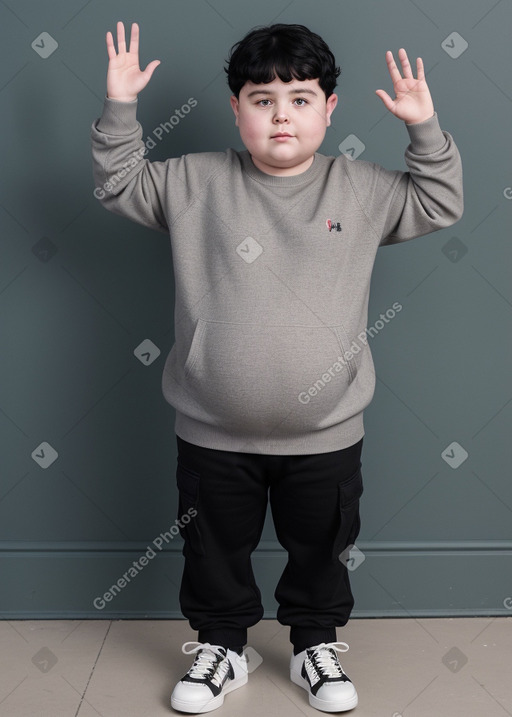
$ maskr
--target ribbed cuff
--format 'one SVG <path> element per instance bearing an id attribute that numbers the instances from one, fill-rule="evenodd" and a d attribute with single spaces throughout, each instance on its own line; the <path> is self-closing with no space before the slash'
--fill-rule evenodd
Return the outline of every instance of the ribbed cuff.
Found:
<path id="1" fill-rule="evenodd" d="M 96 126 L 97 130 L 106 134 L 117 135 L 125 135 L 133 133 L 137 128 L 137 122 L 136 115 L 138 103 L 138 99 L 127 102 L 120 101 L 109 98 L 105 95 L 102 114 Z"/>
<path id="2" fill-rule="evenodd" d="M 437 113 L 434 113 L 434 115 L 421 123 L 411 124 L 405 124 L 411 141 L 409 150 L 413 153 L 419 155 L 431 154 L 442 148 L 446 143 L 447 139 L 442 130 L 439 124 Z"/>

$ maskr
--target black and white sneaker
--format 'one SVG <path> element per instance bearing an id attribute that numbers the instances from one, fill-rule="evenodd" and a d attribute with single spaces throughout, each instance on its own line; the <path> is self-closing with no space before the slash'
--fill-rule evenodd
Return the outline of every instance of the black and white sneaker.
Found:
<path id="1" fill-rule="evenodd" d="M 347 644 L 342 642 L 320 643 L 292 656 L 290 664 L 290 677 L 293 682 L 308 691 L 310 705 L 319 710 L 327 712 L 339 712 L 351 710 L 357 706 L 358 700 L 356 689 L 342 668 L 336 652 L 345 652 L 350 648 Z"/>
<path id="2" fill-rule="evenodd" d="M 211 711 L 223 705 L 225 694 L 247 683 L 248 679 L 247 659 L 245 654 L 240 655 L 236 652 L 222 646 L 196 642 L 185 642 L 182 647 L 182 651 L 186 654 L 197 653 L 193 665 L 187 673 L 176 685 L 171 696 L 171 706 L 176 710 L 189 713 L 202 713 Z M 194 645 L 194 649 L 186 650 L 187 645 Z"/>

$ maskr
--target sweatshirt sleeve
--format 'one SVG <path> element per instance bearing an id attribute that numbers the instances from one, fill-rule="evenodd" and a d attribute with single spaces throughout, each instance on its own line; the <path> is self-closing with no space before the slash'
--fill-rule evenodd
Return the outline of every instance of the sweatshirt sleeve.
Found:
<path id="1" fill-rule="evenodd" d="M 130 102 L 117 101 L 105 96 L 102 116 L 93 122 L 91 132 L 93 175 L 95 184 L 94 195 L 106 209 L 155 230 L 168 233 L 169 231 L 164 209 L 164 201 L 167 178 L 166 162 L 150 162 L 143 157 L 148 151 L 142 139 L 142 126 L 136 121 L 137 99 Z"/>
<path id="2" fill-rule="evenodd" d="M 379 235 L 379 245 L 390 245 L 418 237 L 452 225 L 461 218 L 463 211 L 463 182 L 461 157 L 452 136 L 441 128 L 436 114 L 421 123 L 406 125 L 410 140 L 404 156 L 408 171 L 387 170 L 377 164 L 356 161 L 360 170 L 355 172 L 351 181 L 356 195 L 374 230 Z"/>

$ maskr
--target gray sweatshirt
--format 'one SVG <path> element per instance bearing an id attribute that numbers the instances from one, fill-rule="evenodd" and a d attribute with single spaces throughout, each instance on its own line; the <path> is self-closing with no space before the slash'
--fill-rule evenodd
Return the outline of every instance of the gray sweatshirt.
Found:
<path id="1" fill-rule="evenodd" d="M 203 152 L 150 163 L 136 113 L 138 101 L 122 102 L 105 97 L 102 116 L 91 125 L 94 193 L 106 209 L 170 236 L 175 278 L 175 342 L 164 364 L 162 392 L 176 412 L 175 433 L 186 441 L 214 449 L 265 454 L 312 454 L 339 450 L 358 442 L 364 434 L 363 411 L 374 395 L 375 372 L 368 340 L 367 313 L 371 274 L 378 247 L 402 242 L 447 227 L 460 219 L 463 209 L 461 160 L 452 136 L 439 127 L 437 115 L 417 125 L 406 125 L 410 140 L 404 155 L 408 171 L 390 171 L 368 161 L 315 154 L 313 164 L 300 175 L 271 176 L 256 168 L 248 151 Z"/>

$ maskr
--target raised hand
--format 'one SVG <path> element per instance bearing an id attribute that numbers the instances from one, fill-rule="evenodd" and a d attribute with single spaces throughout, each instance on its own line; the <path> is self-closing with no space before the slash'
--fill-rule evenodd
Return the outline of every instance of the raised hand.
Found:
<path id="1" fill-rule="evenodd" d="M 425 78 L 422 58 L 417 58 L 416 62 L 417 72 L 417 79 L 415 79 L 405 49 L 401 48 L 398 53 L 402 65 L 403 77 L 398 69 L 391 51 L 386 51 L 386 61 L 393 85 L 396 98 L 393 100 L 388 93 L 381 89 L 376 90 L 376 94 L 381 98 L 386 108 L 396 116 L 409 124 L 419 123 L 433 116 L 434 112 L 433 102 Z"/>
<path id="2" fill-rule="evenodd" d="M 131 101 L 137 98 L 138 93 L 147 85 L 156 67 L 161 63 L 158 59 L 149 63 L 144 71 L 140 71 L 138 54 L 139 46 L 139 28 L 137 23 L 132 23 L 130 49 L 126 52 L 125 32 L 123 22 L 119 21 L 117 27 L 118 54 L 116 54 L 112 33 L 108 31 L 106 35 L 106 40 L 109 62 L 107 76 L 107 97 L 123 101 Z"/>

